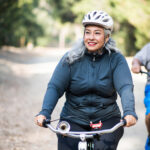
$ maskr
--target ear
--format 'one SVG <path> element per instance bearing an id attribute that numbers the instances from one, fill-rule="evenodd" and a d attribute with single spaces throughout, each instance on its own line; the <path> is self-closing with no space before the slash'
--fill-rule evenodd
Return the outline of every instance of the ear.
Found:
<path id="1" fill-rule="evenodd" d="M 109 39 L 110 35 L 107 35 L 105 39 L 105 43 L 107 43 Z"/>

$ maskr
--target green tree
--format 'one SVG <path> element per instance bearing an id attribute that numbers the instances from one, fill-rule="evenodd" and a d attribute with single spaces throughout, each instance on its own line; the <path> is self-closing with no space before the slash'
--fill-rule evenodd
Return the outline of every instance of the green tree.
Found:
<path id="1" fill-rule="evenodd" d="M 145 44 L 150 41 L 150 26 L 149 22 L 150 18 L 150 11 L 149 7 L 150 5 L 150 1 L 148 0 L 127 0 L 123 1 L 119 0 L 107 0 L 106 6 L 107 5 L 109 5 L 111 7 L 106 10 L 112 15 L 114 19 L 119 25 L 119 28 L 117 24 L 115 27 L 115 31 L 114 31 L 116 35 L 115 34 L 116 39 L 122 38 L 123 40 L 124 49 L 124 53 L 127 55 L 132 55 L 141 48 Z M 122 37 L 117 37 L 117 33 L 119 36 L 119 32 L 123 32 Z"/>
<path id="2" fill-rule="evenodd" d="M 52 11 L 51 12 L 54 17 L 55 18 L 56 18 L 61 22 L 63 23 L 68 22 L 74 22 L 77 17 L 77 15 L 72 11 L 72 7 L 77 3 L 81 1 L 82 0 L 56 0 L 58 1 L 52 0 L 47 0 L 47 1 L 51 7 L 52 9 Z"/>
<path id="3" fill-rule="evenodd" d="M 0 3 L 0 45 L 7 45 L 22 46 L 30 40 L 31 41 L 35 44 L 36 44 L 36 41 L 37 37 L 42 35 L 43 33 L 42 28 L 38 25 L 36 21 L 35 16 L 32 11 L 34 7 L 35 7 L 39 4 L 34 0 L 21 1 L 17 0 L 1 0 Z"/>
<path id="4" fill-rule="evenodd" d="M 12 23 L 14 21 L 12 15 L 14 15 L 18 10 L 17 5 L 18 1 L 16 0 L 1 0 L 0 3 L 0 45 L 6 44 L 7 45 L 9 43 L 13 42 L 14 26 Z M 16 18 L 16 15 L 13 17 Z"/>

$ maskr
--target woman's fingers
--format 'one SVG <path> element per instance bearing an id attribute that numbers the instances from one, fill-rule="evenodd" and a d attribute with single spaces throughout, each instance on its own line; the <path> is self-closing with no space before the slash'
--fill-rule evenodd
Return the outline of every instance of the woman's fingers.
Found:
<path id="1" fill-rule="evenodd" d="M 129 127 L 135 125 L 137 121 L 135 117 L 131 115 L 128 115 L 123 118 L 126 120 L 126 127 Z"/>
<path id="2" fill-rule="evenodd" d="M 46 117 L 42 115 L 39 115 L 35 117 L 35 124 L 39 125 L 39 126 L 43 127 L 43 122 L 46 118 Z"/>

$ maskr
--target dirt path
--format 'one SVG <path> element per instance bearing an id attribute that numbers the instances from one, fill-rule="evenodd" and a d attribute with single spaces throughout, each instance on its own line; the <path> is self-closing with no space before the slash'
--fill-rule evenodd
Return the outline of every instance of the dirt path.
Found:
<path id="1" fill-rule="evenodd" d="M 47 133 L 47 130 L 38 127 L 34 125 L 33 120 L 34 116 L 40 109 L 45 90 L 46 90 L 47 83 L 55 66 L 57 61 L 64 52 L 65 51 L 57 51 L 53 50 L 47 51 L 48 50 L 42 51 L 37 51 L 33 53 L 26 51 L 22 51 L 20 52 L 13 49 L 9 51 L 0 51 L 0 112 L 1 116 L 0 123 L 0 150 L 46 150 L 51 147 L 54 142 L 50 142 L 51 132 Z"/>
<path id="2" fill-rule="evenodd" d="M 57 50 L 37 50 L 33 52 L 27 51 L 20 51 L 12 49 L 8 51 L 6 50 L 0 52 L 0 115 L 0 150 L 56 150 L 56 136 L 47 129 L 41 128 L 35 125 L 33 121 L 35 114 L 40 111 L 41 106 L 43 98 L 48 82 L 53 71 L 58 61 L 65 51 L 61 50 L 55 51 Z M 144 141 L 146 137 L 146 132 L 144 124 L 144 108 L 142 100 L 143 99 L 143 95 L 142 91 L 144 90 L 145 77 L 134 76 L 135 89 L 136 101 L 136 107 L 138 111 L 139 120 L 136 127 L 128 128 L 125 132 L 124 138 L 121 141 L 118 150 L 142 150 L 144 146 Z M 64 98 L 62 98 L 58 104 L 53 114 L 56 119 L 59 114 Z M 130 65 L 130 58 L 129 63 Z"/>

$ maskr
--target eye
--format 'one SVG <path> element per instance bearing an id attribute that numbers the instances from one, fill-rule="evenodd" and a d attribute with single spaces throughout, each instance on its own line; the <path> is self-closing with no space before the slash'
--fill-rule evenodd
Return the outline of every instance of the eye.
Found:
<path id="1" fill-rule="evenodd" d="M 90 32 L 89 31 L 85 31 L 85 34 L 90 34 Z"/>
<path id="2" fill-rule="evenodd" d="M 97 32 L 94 34 L 98 34 L 98 35 L 102 33 L 98 32 Z"/>

